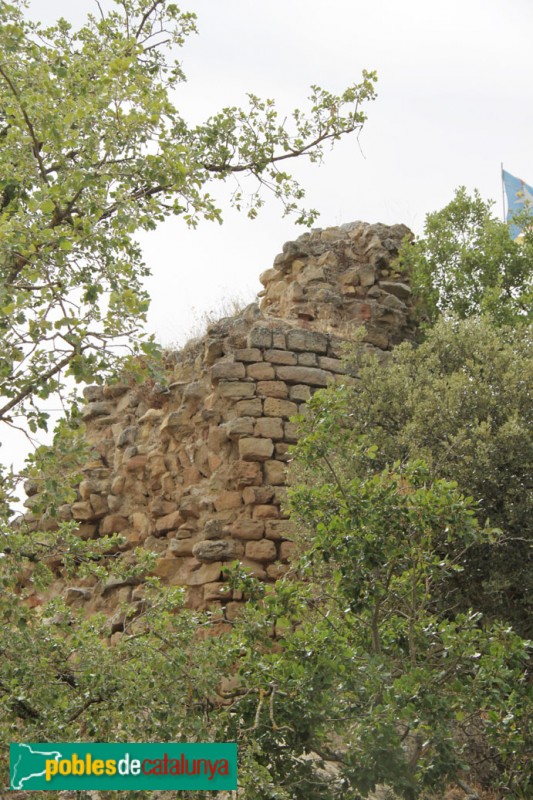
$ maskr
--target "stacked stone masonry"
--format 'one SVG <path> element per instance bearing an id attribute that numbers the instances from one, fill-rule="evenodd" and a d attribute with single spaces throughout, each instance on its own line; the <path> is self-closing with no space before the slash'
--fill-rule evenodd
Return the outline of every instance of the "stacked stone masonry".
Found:
<path id="1" fill-rule="evenodd" d="M 365 328 L 364 347 L 384 352 L 415 334 L 410 312 L 410 291 L 406 276 L 394 271 L 393 262 L 403 238 L 411 233 L 403 226 L 353 224 L 307 233 L 287 245 L 260 279 L 264 287 L 257 300 L 237 317 L 211 325 L 205 337 L 169 359 L 167 385 L 154 388 L 121 385 L 91 386 L 85 390 L 84 418 L 96 458 L 86 465 L 76 502 L 63 510 L 63 517 L 77 520 L 81 537 L 93 538 L 117 532 L 124 536 L 123 557 L 130 560 L 139 545 L 157 554 L 154 573 L 167 584 L 187 587 L 189 605 L 196 608 L 222 604 L 229 619 L 237 613 L 242 597 L 223 582 L 223 566 L 237 560 L 261 580 L 274 581 L 287 570 L 291 555 L 290 527 L 284 510 L 287 464 L 298 431 L 292 418 L 303 410 L 315 390 L 346 379 L 342 358 L 343 346 L 362 324 Z M 60 579 L 51 590 L 64 592 L 68 602 L 113 614 L 124 600 L 142 598 L 143 585 L 87 582 L 74 586 Z M 120 631 L 119 612 L 114 631 Z"/>

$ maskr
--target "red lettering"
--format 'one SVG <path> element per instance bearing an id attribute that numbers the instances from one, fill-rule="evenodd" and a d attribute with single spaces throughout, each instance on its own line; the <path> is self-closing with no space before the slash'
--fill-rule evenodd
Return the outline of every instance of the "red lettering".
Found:
<path id="1" fill-rule="evenodd" d="M 156 767 L 152 767 L 151 769 L 147 769 L 145 765 L 149 764 L 150 765 L 156 764 L 158 760 L 144 759 L 142 763 L 141 768 L 142 772 L 147 775 L 154 774 Z"/>

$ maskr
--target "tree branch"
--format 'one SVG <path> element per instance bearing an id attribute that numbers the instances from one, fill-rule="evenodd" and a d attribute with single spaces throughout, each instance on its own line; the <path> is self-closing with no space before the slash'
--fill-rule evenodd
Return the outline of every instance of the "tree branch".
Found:
<path id="1" fill-rule="evenodd" d="M 48 176 L 40 152 L 42 144 L 37 137 L 34 128 L 21 100 L 18 91 L 2 66 L 0 66 L 0 73 L 8 85 L 12 93 L 18 102 L 33 143 L 32 151 L 38 163 L 40 173 L 43 180 L 48 184 Z"/>

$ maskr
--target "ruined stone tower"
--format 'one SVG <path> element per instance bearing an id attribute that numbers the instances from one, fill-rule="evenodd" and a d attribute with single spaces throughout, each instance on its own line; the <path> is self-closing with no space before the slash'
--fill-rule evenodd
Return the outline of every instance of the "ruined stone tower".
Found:
<path id="1" fill-rule="evenodd" d="M 385 351 L 415 334 L 410 312 L 410 289 L 405 277 L 390 268 L 403 238 L 411 234 L 406 227 L 357 223 L 310 232 L 285 245 L 272 268 L 260 275 L 264 289 L 255 303 L 238 316 L 212 325 L 204 337 L 171 359 L 164 392 L 124 385 L 92 386 L 85 389 L 87 435 L 97 457 L 86 465 L 77 500 L 62 514 L 79 522 L 81 537 L 92 538 L 116 532 L 124 536 L 123 555 L 128 559 L 139 545 L 158 554 L 154 573 L 169 584 L 187 586 L 189 605 L 198 608 L 223 602 L 229 617 L 237 612 L 241 597 L 222 582 L 221 569 L 225 562 L 238 560 L 260 578 L 270 582 L 284 572 L 291 555 L 290 531 L 282 510 L 289 448 L 296 439 L 296 427 L 292 420 L 316 389 L 345 379 L 341 348 L 361 324 L 366 328 L 363 347 Z M 73 587 L 60 578 L 52 590 L 64 592 L 68 601 L 111 614 L 123 601 L 142 593 L 142 588 L 125 583 L 88 581 Z"/>

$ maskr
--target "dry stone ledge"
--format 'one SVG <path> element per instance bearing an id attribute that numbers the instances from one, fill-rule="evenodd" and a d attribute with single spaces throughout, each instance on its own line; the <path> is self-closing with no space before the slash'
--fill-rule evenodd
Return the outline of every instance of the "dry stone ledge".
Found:
<path id="1" fill-rule="evenodd" d="M 302 412 L 315 391 L 335 382 L 350 380 L 342 360 L 344 343 L 351 341 L 357 328 L 364 325 L 363 347 L 385 356 L 396 343 L 415 338 L 408 276 L 397 271 L 394 260 L 404 237 L 412 237 L 406 226 L 358 223 L 312 231 L 285 245 L 272 266 L 260 275 L 263 286 L 257 301 L 238 315 L 210 325 L 205 336 L 168 357 L 163 388 L 121 384 L 86 387 L 83 417 L 95 458 L 85 466 L 76 501 L 61 509 L 61 518 L 79 521 L 79 536 L 90 539 L 116 532 L 123 536 L 122 557 L 133 560 L 135 547 L 145 547 L 157 555 L 153 573 L 167 584 L 187 587 L 189 606 L 201 609 L 213 603 L 226 605 L 227 619 L 235 617 L 243 597 L 226 586 L 222 567 L 236 560 L 262 580 L 273 582 L 287 571 L 294 549 L 283 505 L 292 445 L 297 441 L 298 429 L 292 418 Z M 142 592 L 142 588 L 117 583 L 71 586 L 59 578 L 54 590 L 63 592 L 68 603 L 108 612 L 114 639 L 123 635 L 114 617 L 121 601 Z M 29 522 L 40 482 L 27 482 Z"/>

